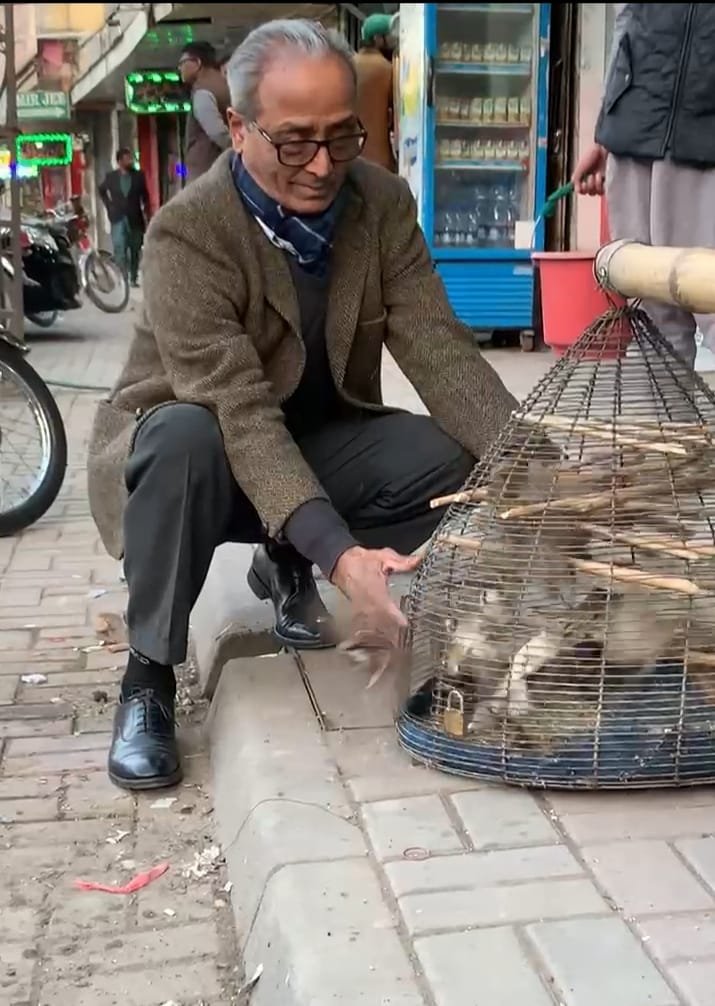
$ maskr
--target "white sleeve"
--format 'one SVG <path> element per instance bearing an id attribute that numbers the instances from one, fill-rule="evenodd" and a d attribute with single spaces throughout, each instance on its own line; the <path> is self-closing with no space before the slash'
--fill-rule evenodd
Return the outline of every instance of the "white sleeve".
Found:
<path id="1" fill-rule="evenodd" d="M 215 95 L 210 90 L 199 89 L 194 92 L 192 100 L 192 110 L 195 118 L 208 137 L 218 146 L 222 149 L 228 148 L 231 144 L 230 134 L 226 123 L 220 112 Z"/>

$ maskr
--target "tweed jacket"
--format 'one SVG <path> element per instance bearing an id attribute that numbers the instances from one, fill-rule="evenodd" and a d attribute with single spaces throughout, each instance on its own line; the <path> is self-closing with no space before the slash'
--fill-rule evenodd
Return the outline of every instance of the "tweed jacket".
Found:
<path id="1" fill-rule="evenodd" d="M 254 505 L 268 535 L 275 536 L 292 513 L 306 501 L 327 496 L 285 426 L 280 406 L 298 387 L 305 361 L 297 298 L 285 254 L 270 243 L 243 205 L 233 184 L 228 151 L 206 173 L 162 207 L 149 224 L 144 249 L 144 302 L 123 371 L 109 396 L 98 404 L 88 454 L 89 497 L 93 516 L 108 553 L 121 558 L 123 513 L 127 496 L 123 471 L 139 426 L 155 409 L 176 401 L 205 405 L 215 414 L 222 430 L 228 463 L 240 488 Z M 455 319 L 417 223 L 416 206 L 406 181 L 361 159 L 349 168 L 348 195 L 337 227 L 332 259 L 326 334 L 330 366 L 338 390 L 347 402 L 378 412 L 387 412 L 381 397 L 381 355 L 384 344 L 415 387 L 437 423 L 477 458 L 502 428 L 517 404 L 480 353 L 470 330 Z"/>

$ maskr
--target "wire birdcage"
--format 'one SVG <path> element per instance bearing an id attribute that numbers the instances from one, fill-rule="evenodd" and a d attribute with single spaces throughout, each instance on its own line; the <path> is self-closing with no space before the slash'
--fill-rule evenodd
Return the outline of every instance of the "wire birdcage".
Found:
<path id="1" fill-rule="evenodd" d="M 529 786 L 607 788 L 708 783 L 715 781 L 715 395 L 659 333 L 638 306 L 611 310 L 590 327 L 539 383 L 449 507 L 415 579 L 408 600 L 411 689 L 397 724 L 400 742 L 413 756 L 445 771 Z"/>

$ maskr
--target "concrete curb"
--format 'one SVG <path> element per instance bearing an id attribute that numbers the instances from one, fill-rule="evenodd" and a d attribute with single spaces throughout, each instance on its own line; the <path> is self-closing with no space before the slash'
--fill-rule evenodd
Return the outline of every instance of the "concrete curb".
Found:
<path id="1" fill-rule="evenodd" d="M 288 655 L 231 660 L 224 669 L 214 697 L 209 723 L 217 827 L 232 884 L 232 901 L 247 976 L 261 963 L 265 971 L 253 994 L 252 1006 L 334 1006 L 335 1002 L 425 1006 L 409 956 L 398 934 L 397 921 L 382 897 L 380 878 L 333 758 L 320 731 L 297 662 Z"/>
<path id="2" fill-rule="evenodd" d="M 253 552 L 253 546 L 229 543 L 221 546 L 216 550 L 205 584 L 191 615 L 191 633 L 202 694 L 209 699 L 214 696 L 223 668 L 229 660 L 277 653 L 281 647 L 272 634 L 273 622 L 273 609 L 269 602 L 258 601 L 247 586 L 246 578 Z M 323 578 L 317 576 L 316 581 L 322 597 L 329 610 L 335 612 L 337 591 Z"/>

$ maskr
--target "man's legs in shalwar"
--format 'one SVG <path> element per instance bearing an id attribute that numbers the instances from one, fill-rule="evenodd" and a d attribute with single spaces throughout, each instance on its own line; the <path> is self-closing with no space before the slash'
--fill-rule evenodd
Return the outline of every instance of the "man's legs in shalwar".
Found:
<path id="1" fill-rule="evenodd" d="M 609 155 L 607 164 L 606 195 L 611 239 L 629 239 L 657 246 L 715 248 L 715 169 L 700 170 L 669 161 L 641 161 Z M 695 334 L 697 325 L 695 317 L 684 309 L 653 301 L 644 301 L 643 306 L 661 333 L 690 366 L 694 367 L 696 352 Z M 707 344 L 715 350 L 715 320 L 710 316 L 698 319 Z"/>

